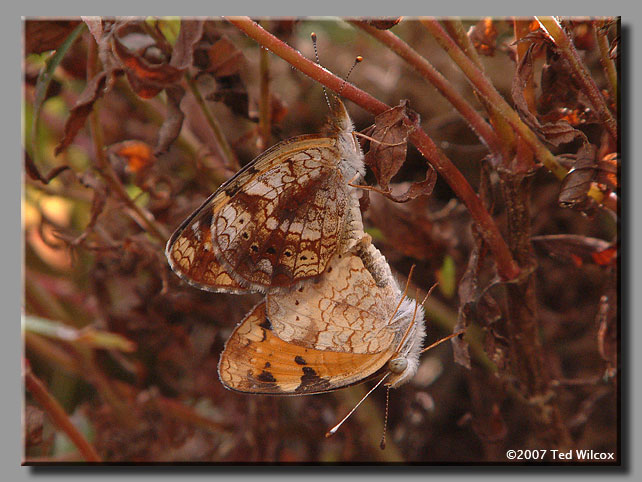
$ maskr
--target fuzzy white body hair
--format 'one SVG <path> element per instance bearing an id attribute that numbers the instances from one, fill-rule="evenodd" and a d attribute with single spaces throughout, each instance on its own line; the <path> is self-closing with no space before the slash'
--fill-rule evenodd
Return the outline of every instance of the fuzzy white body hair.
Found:
<path id="1" fill-rule="evenodd" d="M 419 360 L 426 331 L 424 320 L 424 310 L 421 304 L 410 298 L 404 297 L 397 309 L 399 301 L 403 295 L 402 291 L 397 283 L 385 258 L 372 243 L 370 235 L 364 235 L 358 244 L 357 253 L 379 287 L 390 290 L 394 295 L 394 302 L 389 306 L 397 308 L 394 314 L 390 313 L 391 319 L 389 325 L 398 335 L 395 339 L 395 343 L 402 345 L 396 347 L 396 355 L 391 359 L 406 365 L 402 372 L 393 371 L 389 360 L 388 365 L 390 376 L 386 384 L 394 388 L 406 383 L 416 374 L 419 364 Z M 408 329 L 407 337 L 403 338 Z"/>
<path id="2" fill-rule="evenodd" d="M 420 353 L 423 347 L 424 338 L 426 333 L 424 319 L 425 316 L 423 307 L 418 301 L 405 297 L 392 321 L 392 324 L 399 324 L 401 334 L 404 334 L 409 324 L 413 324 L 402 346 L 398 348 L 398 354 L 397 358 L 404 358 L 408 364 L 402 373 L 392 375 L 388 382 L 391 387 L 395 388 L 409 381 L 416 374 L 419 364 Z M 415 314 L 415 305 L 417 309 Z"/>
<path id="3" fill-rule="evenodd" d="M 331 110 L 331 115 L 330 126 L 336 136 L 338 149 L 342 160 L 340 164 L 340 169 L 346 181 L 358 180 L 365 175 L 364 156 L 355 134 L 354 125 L 342 101 L 337 97 L 333 97 L 330 104 Z"/>

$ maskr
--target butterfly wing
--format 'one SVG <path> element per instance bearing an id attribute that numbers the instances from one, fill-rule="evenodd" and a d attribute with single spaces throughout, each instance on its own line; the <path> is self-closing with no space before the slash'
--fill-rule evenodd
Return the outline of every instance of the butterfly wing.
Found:
<path id="1" fill-rule="evenodd" d="M 318 350 L 364 354 L 372 354 L 388 350 L 394 344 L 398 334 L 397 327 L 388 326 L 395 313 L 400 296 L 396 283 L 391 279 L 379 286 L 359 256 L 351 252 L 343 255 L 339 254 L 334 257 L 324 275 L 320 279 L 304 283 L 301 287 L 286 293 L 267 296 L 267 313 L 272 323 L 274 333 L 282 340 Z"/>
<path id="2" fill-rule="evenodd" d="M 218 370 L 221 381 L 227 388 L 237 391 L 256 394 L 297 395 L 325 392 L 365 381 L 377 373 L 385 364 L 393 352 L 381 352 L 374 354 L 325 351 L 307 347 L 293 342 L 284 341 L 274 333 L 270 319 L 266 315 L 266 303 L 261 301 L 236 328 L 227 343 L 220 359 Z"/>
<path id="3" fill-rule="evenodd" d="M 239 293 L 251 291 L 270 291 L 289 286 L 322 273 L 335 252 L 348 249 L 362 228 L 355 191 L 350 189 L 337 166 L 342 160 L 334 138 L 318 136 L 301 136 L 278 144 L 262 154 L 221 187 L 177 229 L 168 242 L 166 253 L 171 266 L 180 277 L 197 287 L 207 290 Z"/>

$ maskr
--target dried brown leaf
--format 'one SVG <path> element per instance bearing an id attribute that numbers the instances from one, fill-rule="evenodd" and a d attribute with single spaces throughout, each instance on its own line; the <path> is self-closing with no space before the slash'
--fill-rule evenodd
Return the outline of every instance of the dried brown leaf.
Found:
<path id="1" fill-rule="evenodd" d="M 158 156 L 168 150 L 170 145 L 173 143 L 180 133 L 184 121 L 185 115 L 180 108 L 180 104 L 185 94 L 185 90 L 179 85 L 166 88 L 167 102 L 167 115 L 159 131 L 159 136 L 157 144 L 154 150 L 154 155 Z"/>
<path id="2" fill-rule="evenodd" d="M 214 44 L 204 43 L 196 47 L 195 58 L 195 64 L 201 70 L 212 74 L 216 77 L 224 77 L 236 74 L 245 67 L 247 62 L 242 52 L 225 36 L 220 37 Z"/>
<path id="3" fill-rule="evenodd" d="M 25 151 L 24 153 L 25 157 L 25 169 L 28 175 L 33 179 L 39 180 L 45 184 L 47 184 L 58 175 L 62 172 L 70 168 L 70 166 L 65 165 L 56 167 L 52 169 L 45 175 L 40 172 L 29 154 Z"/>
<path id="4" fill-rule="evenodd" d="M 380 30 L 387 30 L 395 26 L 401 21 L 403 17 L 398 17 L 394 18 L 384 18 L 370 19 L 366 20 L 366 23 Z"/>
<path id="5" fill-rule="evenodd" d="M 394 194 L 391 192 L 381 192 L 387 197 L 397 203 L 404 203 L 421 196 L 427 196 L 431 194 L 437 181 L 437 173 L 433 168 L 429 166 L 426 175 L 426 177 L 423 181 L 412 183 L 406 192 L 398 195 Z"/>
<path id="6" fill-rule="evenodd" d="M 136 24 L 131 22 L 122 24 L 115 29 L 110 37 L 113 52 L 120 62 L 124 69 L 132 89 L 142 98 L 152 98 L 165 88 L 178 82 L 183 74 L 183 69 L 172 66 L 163 58 L 154 58 L 155 62 L 150 61 L 150 56 L 142 56 L 148 48 L 141 48 L 136 51 L 132 51 L 126 46 L 124 39 L 131 34 Z"/>
<path id="7" fill-rule="evenodd" d="M 64 136 L 55 149 L 56 156 L 65 149 L 74 139 L 78 132 L 84 125 L 87 118 L 91 112 L 94 104 L 104 93 L 105 84 L 108 76 L 113 74 L 102 71 L 90 80 L 71 110 L 64 127 Z"/>
<path id="8" fill-rule="evenodd" d="M 524 122 L 541 138 L 551 144 L 557 146 L 563 143 L 568 143 L 573 141 L 578 138 L 588 142 L 584 134 L 570 125 L 569 120 L 561 119 L 555 122 L 547 122 L 541 123 L 537 116 L 530 110 L 526 99 L 524 95 L 524 91 L 529 81 L 533 75 L 533 51 L 535 44 L 531 44 L 528 49 L 517 68 L 513 80 L 511 93 L 517 110 Z"/>
<path id="9" fill-rule="evenodd" d="M 566 176 L 562 182 L 560 188 L 560 194 L 558 200 L 561 206 L 566 207 L 578 207 L 583 205 L 588 199 L 588 192 L 596 176 L 596 168 L 597 164 L 595 156 L 598 149 L 593 145 L 586 143 L 581 147 L 576 156 L 576 161 L 573 168 Z"/>
<path id="10" fill-rule="evenodd" d="M 103 30 L 103 21 L 101 17 L 93 16 L 81 16 L 82 20 L 84 21 L 95 40 L 98 45 L 103 41 L 104 28 Z"/>
<path id="11" fill-rule="evenodd" d="M 389 182 L 399 170 L 406 158 L 408 135 L 417 127 L 419 120 L 419 116 L 408 109 L 408 101 L 404 100 L 399 105 L 380 114 L 375 119 L 375 126 L 370 136 L 378 142 L 371 142 L 370 149 L 363 160 L 373 171 L 378 183 L 383 191 L 389 191 Z"/>
<path id="12" fill-rule="evenodd" d="M 194 54 L 195 45 L 201 38 L 203 34 L 203 26 L 204 22 L 201 20 L 188 20 L 182 19 L 179 34 L 176 42 L 173 48 L 170 63 L 170 65 L 183 71 L 192 66 Z"/>
<path id="13" fill-rule="evenodd" d="M 617 248 L 610 242 L 599 239 L 586 236 L 566 234 L 560 235 L 551 235 L 535 236 L 531 238 L 535 246 L 545 250 L 549 255 L 566 262 L 572 262 L 578 267 L 588 263 L 603 266 L 613 265 L 617 257 Z"/>
<path id="14" fill-rule="evenodd" d="M 478 22 L 476 25 L 470 28 L 467 34 L 473 45 L 479 54 L 487 56 L 493 56 L 496 48 L 496 43 L 498 34 L 495 23 L 491 17 L 486 17 Z"/>

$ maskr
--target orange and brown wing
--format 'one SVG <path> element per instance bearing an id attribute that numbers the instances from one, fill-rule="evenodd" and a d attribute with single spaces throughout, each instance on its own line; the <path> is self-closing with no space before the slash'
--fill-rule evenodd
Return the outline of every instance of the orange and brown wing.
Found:
<path id="1" fill-rule="evenodd" d="M 200 288 L 212 291 L 226 291 L 235 292 L 254 291 L 269 292 L 276 288 L 289 287 L 301 281 L 318 275 L 325 270 L 329 261 L 344 241 L 346 226 L 351 200 L 346 183 L 337 167 L 339 160 L 335 139 L 316 136 L 303 136 L 282 143 L 267 151 L 223 185 L 193 214 L 177 230 L 168 243 L 166 253 L 172 267 L 183 279 Z"/>
<path id="2" fill-rule="evenodd" d="M 392 351 L 362 354 L 311 349 L 294 343 L 284 341 L 274 334 L 271 321 L 266 315 L 265 302 L 260 302 L 236 328 L 227 343 L 219 361 L 219 376 L 223 384 L 228 388 L 236 391 L 259 394 L 288 395 L 298 395 L 325 392 L 366 381 L 376 374 L 386 363 L 392 355 Z"/>

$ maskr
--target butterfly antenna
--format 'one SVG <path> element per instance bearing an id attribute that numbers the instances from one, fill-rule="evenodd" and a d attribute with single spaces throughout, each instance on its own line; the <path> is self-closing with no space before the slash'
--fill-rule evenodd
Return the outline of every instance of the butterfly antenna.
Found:
<path id="1" fill-rule="evenodd" d="M 411 329 L 415 324 L 416 315 L 418 310 L 419 302 L 418 304 L 415 300 L 415 305 L 413 315 L 412 322 L 408 324 L 408 326 L 402 338 L 400 343 L 398 344 L 398 348 L 396 353 L 398 353 L 399 348 L 401 348 L 405 342 L 409 334 Z M 418 291 L 417 289 L 416 298 L 418 297 Z"/>
<path id="2" fill-rule="evenodd" d="M 402 303 L 406 296 L 407 292 L 409 288 L 410 281 L 415 267 L 414 263 L 411 267 L 408 277 L 406 285 L 401 297 L 393 313 L 388 321 L 388 325 L 391 323 L 394 317 L 397 313 Z"/>
<path id="3" fill-rule="evenodd" d="M 328 438 L 335 434 L 340 427 L 356 410 L 361 404 L 374 390 L 380 386 L 383 381 L 387 378 L 390 373 L 386 373 L 376 385 L 371 389 L 368 392 L 355 406 L 342 420 L 325 434 L 325 437 Z"/>
<path id="4" fill-rule="evenodd" d="M 451 334 L 439 340 L 427 347 L 423 349 L 420 353 L 423 353 L 439 345 L 440 344 L 457 336 L 462 336 L 465 334 L 465 330 L 461 330 L 459 331 Z"/>
<path id="5" fill-rule="evenodd" d="M 380 442 L 380 446 L 381 450 L 384 450 L 386 446 L 386 433 L 388 420 L 389 408 L 389 404 L 390 386 L 387 386 L 386 397 L 385 413 L 384 418 L 384 423 L 382 437 Z"/>
<path id="6" fill-rule="evenodd" d="M 315 32 L 311 32 L 311 39 L 313 43 L 314 50 L 315 56 L 315 60 L 318 65 L 321 66 L 318 53 L 317 44 L 317 36 Z M 328 106 L 331 111 L 332 109 L 326 89 L 324 85 L 322 85 L 322 87 L 325 99 Z"/>
<path id="7" fill-rule="evenodd" d="M 422 307 L 424 305 L 426 301 L 430 296 L 435 288 L 439 285 L 439 282 L 435 282 L 431 288 L 428 291 L 421 303 Z"/>
<path id="8" fill-rule="evenodd" d="M 363 57 L 359 55 L 355 58 L 355 60 L 352 66 L 349 70 L 343 81 L 343 82 L 338 92 L 339 97 L 348 81 L 348 79 L 350 75 L 358 63 L 362 62 L 363 61 Z"/>

